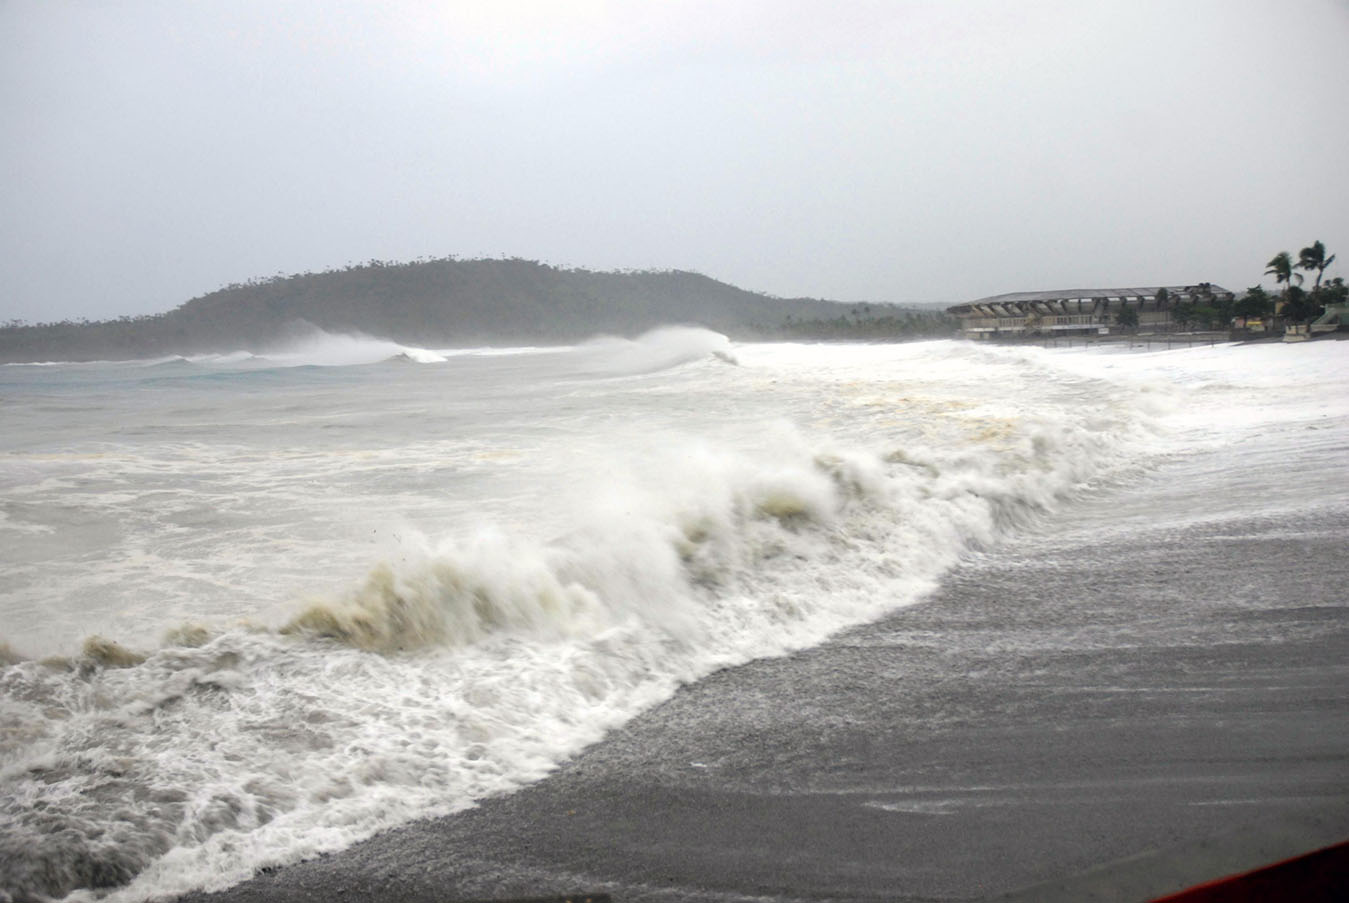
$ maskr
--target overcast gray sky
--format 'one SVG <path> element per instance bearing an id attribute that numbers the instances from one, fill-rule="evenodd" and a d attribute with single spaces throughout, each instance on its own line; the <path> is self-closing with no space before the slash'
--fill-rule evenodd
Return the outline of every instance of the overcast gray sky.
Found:
<path id="1" fill-rule="evenodd" d="M 847 300 L 950 303 L 1001 292 L 1042 288 L 1214 281 L 1236 290 L 1260 281 L 1265 260 L 1321 239 L 1349 265 L 1349 3 L 1333 0 L 1099 0 L 1095 2 L 910 2 L 499 0 L 451 2 L 0 0 L 0 319 L 50 320 L 163 311 L 230 282 L 370 260 L 505 254 L 588 268 L 689 268 L 753 290 Z"/>

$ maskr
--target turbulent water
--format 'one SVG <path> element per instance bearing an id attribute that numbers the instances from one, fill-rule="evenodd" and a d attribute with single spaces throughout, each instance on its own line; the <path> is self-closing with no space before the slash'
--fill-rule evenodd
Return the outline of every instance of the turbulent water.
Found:
<path id="1" fill-rule="evenodd" d="M 412 818 L 453 811 L 527 783 L 688 682 L 728 665 L 798 649 L 922 598 L 962 555 L 1105 490 L 1121 496 L 1115 531 L 1149 518 L 1128 504 L 1128 484 L 1164 462 L 1193 458 L 1184 492 L 1201 492 L 1206 468 L 1251 467 L 1261 486 L 1229 506 L 1313 506 L 1325 492 L 1276 469 L 1296 457 L 1343 460 L 1349 441 L 1349 402 L 1336 390 L 1348 346 L 1335 342 L 1129 353 L 986 347 L 957 341 L 890 345 L 737 345 L 704 330 L 674 329 L 571 347 L 434 351 L 363 338 L 320 336 L 277 352 L 121 363 L 8 365 L 0 376 L 0 897 L 142 900 L 237 883 L 258 869 L 337 849 Z"/>

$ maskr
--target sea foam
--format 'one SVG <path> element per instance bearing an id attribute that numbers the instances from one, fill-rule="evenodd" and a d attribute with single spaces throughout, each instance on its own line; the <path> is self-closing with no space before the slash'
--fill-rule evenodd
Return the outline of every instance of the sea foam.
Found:
<path id="1" fill-rule="evenodd" d="M 171 633 L 158 645 L 92 637 L 78 653 L 33 660 L 9 650 L 0 674 L 0 780 L 5 788 L 0 884 L 11 893 L 133 900 L 231 884 L 262 868 L 337 849 L 413 818 L 452 812 L 534 780 L 623 722 L 716 668 L 806 647 L 843 628 L 921 599 L 951 564 L 1095 486 L 1127 483 L 1159 457 L 1183 452 L 1186 413 L 1200 412 L 1202 439 L 1243 396 L 1250 381 L 1216 356 L 1173 358 L 1063 356 L 1041 351 L 932 343 L 928 348 L 739 346 L 740 367 L 674 368 L 653 382 L 647 354 L 627 382 L 607 373 L 594 385 L 575 382 L 576 367 L 553 354 L 538 364 L 566 376 L 545 398 L 517 402 L 534 419 L 526 430 L 500 415 L 501 442 L 452 459 L 480 485 L 494 486 L 492 474 L 521 479 L 520 497 L 472 496 L 446 530 L 415 524 L 422 497 L 349 584 L 326 580 L 280 615 L 240 625 L 227 618 L 163 624 Z M 660 361 L 702 359 L 719 344 L 684 334 Z M 403 450 L 403 468 L 428 468 L 457 444 Z M 351 395 L 399 378 L 395 368 L 322 403 L 349 407 Z M 266 474 L 269 493 L 289 485 L 290 457 Z M 1288 388 L 1263 384 L 1273 425 Z M 398 455 L 357 479 L 383 487 Z M 350 461 L 349 448 L 340 444 L 304 465 Z M 315 538 L 293 544 L 291 555 L 323 556 L 324 546 Z M 1314 372 L 1333 369 L 1334 358 L 1310 348 Z M 236 492 L 249 476 L 230 471 Z"/>

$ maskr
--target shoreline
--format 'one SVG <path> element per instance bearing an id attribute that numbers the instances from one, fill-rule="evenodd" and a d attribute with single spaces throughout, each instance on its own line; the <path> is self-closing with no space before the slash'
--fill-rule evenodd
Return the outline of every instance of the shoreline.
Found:
<path id="1" fill-rule="evenodd" d="M 968 339 L 958 335 L 953 338 L 984 344 L 1012 347 L 1027 346 L 1050 348 L 1091 348 L 1095 346 L 1126 346 L 1131 349 L 1153 350 L 1153 346 L 1158 346 L 1157 350 L 1194 347 L 1210 347 L 1221 345 L 1243 346 L 1273 344 L 1305 344 L 1284 342 L 1283 334 L 1234 337 L 1226 330 L 1191 333 L 1163 333 L 1115 334 L 1102 336 L 1088 335 L 988 339 L 984 340 Z M 1316 335 L 1306 341 L 1313 342 L 1349 340 L 1349 330 L 1342 329 L 1335 332 Z"/>
<path id="2" fill-rule="evenodd" d="M 1340 553 L 1349 507 L 1335 500 L 1316 511 L 1249 512 L 1212 522 L 1186 522 L 1182 512 L 1131 535 L 1124 555 L 1106 531 L 1119 498 L 1107 494 L 954 569 L 930 599 L 792 656 L 761 660 L 713 674 L 618 730 L 540 782 L 458 814 L 412 823 L 332 855 L 270 872 L 216 894 L 188 894 L 189 901 L 438 900 L 534 897 L 582 891 L 608 893 L 616 900 L 875 899 L 1141 900 L 1349 838 L 1349 610 L 1338 588 L 1349 584 L 1349 564 Z M 1139 490 L 1145 504 L 1168 493 L 1176 472 L 1153 474 Z"/>

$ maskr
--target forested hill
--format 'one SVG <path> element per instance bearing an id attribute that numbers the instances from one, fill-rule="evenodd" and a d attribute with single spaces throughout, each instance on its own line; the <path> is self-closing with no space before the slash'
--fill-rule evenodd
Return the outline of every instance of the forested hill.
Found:
<path id="1" fill-rule="evenodd" d="M 338 271 L 290 276 L 228 287 L 189 301 L 168 313 L 109 321 L 11 325 L 0 328 L 0 361 L 122 359 L 205 352 L 266 349 L 298 324 L 308 323 L 328 331 L 366 334 L 417 346 L 448 347 L 482 344 L 568 342 L 603 333 L 633 335 L 662 324 L 698 324 L 742 338 L 798 334 L 811 322 L 828 330 L 870 324 L 934 323 L 934 317 L 879 305 L 848 305 L 813 299 L 781 299 L 743 290 L 698 274 L 680 271 L 615 273 L 565 269 L 520 259 L 444 260 L 398 264 L 375 262 Z"/>

